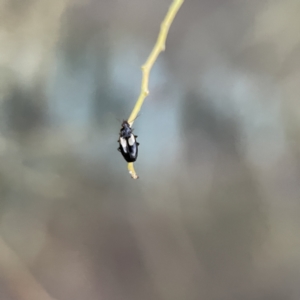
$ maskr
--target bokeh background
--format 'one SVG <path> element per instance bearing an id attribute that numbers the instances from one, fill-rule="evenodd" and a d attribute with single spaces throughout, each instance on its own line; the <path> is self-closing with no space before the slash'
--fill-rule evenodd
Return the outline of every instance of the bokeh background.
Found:
<path id="1" fill-rule="evenodd" d="M 255 300 L 300 300 L 300 89 L 300 0 L 245 1 L 235 0 L 186 0 L 175 19 L 169 34 L 166 51 L 160 56 L 151 73 L 150 92 L 134 125 L 140 146 L 139 158 L 135 166 L 140 177 L 138 181 L 130 179 L 125 162 L 117 150 L 117 142 L 121 121 L 129 116 L 140 90 L 141 66 L 146 59 L 155 42 L 161 22 L 172 0 L 0 0 L 0 300 L 9 300 Z"/>

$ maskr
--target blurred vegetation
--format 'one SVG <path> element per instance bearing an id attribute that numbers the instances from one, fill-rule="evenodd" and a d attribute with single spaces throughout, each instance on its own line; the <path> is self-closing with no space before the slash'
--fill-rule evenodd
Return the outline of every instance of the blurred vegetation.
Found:
<path id="1" fill-rule="evenodd" d="M 233 300 L 298 300 L 300 296 L 300 186 L 300 164 L 299 45 L 300 5 L 298 0 L 251 1 L 221 0 L 186 0 L 169 33 L 166 51 L 158 60 L 151 74 L 150 93 L 134 126 L 141 144 L 137 166 L 140 177 L 139 181 L 130 180 L 123 159 L 116 149 L 120 120 L 127 118 L 140 90 L 140 66 L 145 60 L 157 36 L 159 25 L 171 1 L 126 1 L 126 6 L 119 1 L 47 0 L 0 0 L 0 300 L 89 299 Z"/>

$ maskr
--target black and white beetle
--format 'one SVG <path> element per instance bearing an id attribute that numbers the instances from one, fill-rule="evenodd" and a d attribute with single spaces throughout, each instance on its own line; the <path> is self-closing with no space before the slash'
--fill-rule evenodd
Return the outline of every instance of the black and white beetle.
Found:
<path id="1" fill-rule="evenodd" d="M 131 128 L 129 123 L 125 120 L 122 122 L 122 126 L 120 130 L 119 137 L 118 141 L 119 145 L 118 151 L 120 151 L 122 155 L 127 162 L 132 162 L 136 161 L 138 154 L 138 147 L 139 143 L 136 140 L 137 136 L 136 136 L 132 133 L 133 129 Z"/>

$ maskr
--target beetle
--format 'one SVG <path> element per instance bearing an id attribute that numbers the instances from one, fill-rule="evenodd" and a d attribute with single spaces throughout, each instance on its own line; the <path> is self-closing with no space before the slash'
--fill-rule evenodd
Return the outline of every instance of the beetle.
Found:
<path id="1" fill-rule="evenodd" d="M 118 140 L 119 146 L 118 151 L 120 151 L 122 155 L 127 162 L 132 162 L 136 161 L 138 154 L 138 148 L 139 144 L 136 140 L 137 136 L 133 134 L 133 129 L 131 128 L 129 123 L 125 120 L 121 123 L 121 127 Z"/>

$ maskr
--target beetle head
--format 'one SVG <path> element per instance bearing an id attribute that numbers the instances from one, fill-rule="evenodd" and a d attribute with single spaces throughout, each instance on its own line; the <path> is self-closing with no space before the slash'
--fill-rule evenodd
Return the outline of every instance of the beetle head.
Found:
<path id="1" fill-rule="evenodd" d="M 125 119 L 122 123 L 122 126 L 120 132 L 120 136 L 124 138 L 129 138 L 132 132 L 132 130 L 129 124 Z"/>

